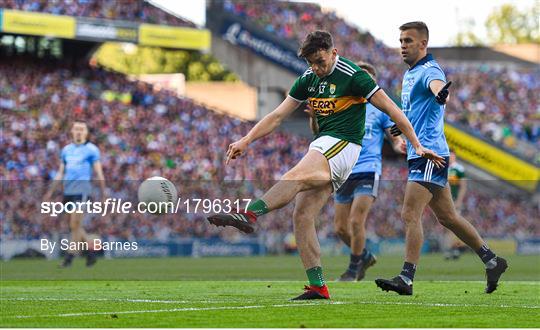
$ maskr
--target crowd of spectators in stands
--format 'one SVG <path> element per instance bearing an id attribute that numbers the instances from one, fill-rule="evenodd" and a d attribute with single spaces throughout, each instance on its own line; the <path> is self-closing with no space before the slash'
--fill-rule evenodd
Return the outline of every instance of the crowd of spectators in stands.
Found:
<path id="1" fill-rule="evenodd" d="M 39 213 L 40 201 L 60 164 L 59 154 L 62 147 L 70 142 L 69 128 L 74 118 L 85 118 L 91 129 L 90 140 L 98 145 L 107 181 L 107 197 L 135 201 L 137 189 L 141 179 L 156 175 L 167 177 L 175 183 L 182 198 L 228 199 L 232 200 L 258 197 L 300 159 L 308 147 L 309 140 L 290 133 L 278 132 L 253 144 L 246 155 L 229 166 L 224 166 L 224 153 L 228 144 L 245 134 L 253 124 L 220 114 L 165 90 L 158 90 L 144 83 L 128 80 L 125 76 L 89 66 L 68 67 L 59 62 L 52 63 L 19 57 L 0 62 L 0 108 L 4 128 L 0 140 L 0 175 L 3 187 L 0 214 L 2 239 L 35 238 L 69 232 L 67 221 Z M 186 204 L 178 214 L 160 215 L 134 214 L 88 215 L 86 227 L 90 232 L 117 239 L 169 239 L 185 237 L 220 237 L 231 240 L 242 236 L 234 229 L 221 230 L 207 224 L 204 213 L 189 211 Z M 462 211 L 485 236 L 540 237 L 540 226 L 537 221 L 538 206 L 527 199 L 487 194 L 473 184 Z M 368 219 L 368 231 L 370 239 L 403 237 L 404 230 L 400 215 L 406 175 L 405 161 L 387 162 L 384 168 L 380 194 Z M 281 250 L 286 235 L 292 232 L 292 204 L 281 210 L 262 217 L 258 234 L 274 250 Z M 319 238 L 335 238 L 333 226 L 333 204 L 331 199 L 319 217 Z M 442 237 L 443 228 L 437 225 L 430 212 L 426 212 L 425 228 L 428 235 Z M 55 201 L 62 199 L 58 190 Z"/>
<path id="2" fill-rule="evenodd" d="M 452 94 L 447 110 L 446 120 L 468 126 L 474 132 L 509 147 L 514 147 L 519 140 L 531 143 L 536 147 L 525 156 L 533 158 L 540 148 L 540 104 L 538 96 L 540 92 L 540 69 L 526 69 L 502 68 L 483 64 L 475 68 L 445 64 L 443 61 L 442 66 L 449 80 L 453 81 Z M 353 60 L 361 60 L 374 64 L 379 71 L 378 84 L 395 96 L 400 94 L 403 73 L 406 69 L 397 51 L 388 47 L 367 32 L 363 32 L 331 11 L 325 11 L 317 4 L 273 0 L 261 1 L 224 0 L 223 9 L 259 24 L 265 30 L 282 38 L 299 42 L 311 31 L 318 29 L 328 30 L 333 36 L 335 45 L 339 53 Z M 397 41 L 393 48 L 399 48 Z"/>
<path id="3" fill-rule="evenodd" d="M 453 81 L 452 95 L 447 110 L 447 120 L 464 126 L 483 137 L 506 146 L 534 161 L 540 162 L 538 150 L 540 146 L 540 103 L 536 95 L 540 95 L 540 69 L 527 69 L 503 68 L 484 64 L 473 69 L 464 66 L 448 65 L 442 62 L 448 78 Z M 282 38 L 300 42 L 309 31 L 317 29 L 326 29 L 332 33 L 336 46 L 341 54 L 354 60 L 360 59 L 374 64 L 379 69 L 378 83 L 392 95 L 396 96 L 400 94 L 402 74 L 406 68 L 396 51 L 342 18 L 333 11 L 326 10 L 313 3 L 280 1 L 276 0 L 261 1 L 223 0 L 223 9 L 257 23 L 265 30 Z M 95 0 L 50 1 L 38 0 L 7 0 L 1 3 L 3 8 L 76 16 L 113 19 L 182 26 L 195 26 L 192 22 L 173 15 L 144 0 L 111 1 L 107 2 Z"/>
<path id="4" fill-rule="evenodd" d="M 40 202 L 59 166 L 60 149 L 70 141 L 69 127 L 75 118 L 86 120 L 91 129 L 90 140 L 99 146 L 107 183 L 107 197 L 136 201 L 137 187 L 142 179 L 157 175 L 166 177 L 175 183 L 183 199 L 197 198 L 233 200 L 258 197 L 300 159 L 308 147 L 309 140 L 288 132 L 277 132 L 255 143 L 246 155 L 229 166 L 223 165 L 227 145 L 247 132 L 254 125 L 219 113 L 164 89 L 159 90 L 145 83 L 129 80 L 124 76 L 85 64 L 74 66 L 65 63 L 18 56 L 0 61 L 0 111 L 3 127 L 0 136 L 0 176 L 2 187 L 0 206 L 1 239 L 36 238 L 68 233 L 68 221 L 40 213 Z M 447 112 L 448 120 L 462 124 L 495 141 L 510 145 L 519 139 L 539 145 L 540 128 L 538 115 L 540 87 L 538 72 L 527 69 L 500 68 L 484 65 L 474 69 L 443 65 L 455 86 Z M 223 8 L 257 22 L 266 30 L 283 38 L 301 40 L 307 31 L 323 28 L 334 34 L 337 47 L 344 56 L 374 63 L 379 69 L 379 85 L 398 96 L 404 67 L 397 53 L 367 33 L 363 33 L 333 13 L 323 11 L 318 5 L 277 1 L 226 1 Z M 208 224 L 203 213 L 187 212 L 185 203 L 181 212 L 167 215 L 127 214 L 87 215 L 87 231 L 112 239 L 153 239 L 164 240 L 187 237 L 217 237 L 232 240 L 242 236 L 234 229 L 218 229 Z M 528 198 L 486 192 L 479 184 L 472 182 L 461 212 L 486 236 L 523 238 L 540 236 L 539 205 Z M 70 15 L 188 26 L 192 24 L 162 11 L 143 1 L 128 2 L 7 0 L 1 4 L 6 8 Z M 379 196 L 368 218 L 368 237 L 373 240 L 405 236 L 400 214 L 407 170 L 404 160 L 385 162 Z M 280 250 L 292 229 L 292 205 L 262 217 L 257 232 L 272 250 Z M 319 238 L 334 238 L 335 234 L 332 222 L 334 211 L 331 198 L 318 219 Z M 426 237 L 442 237 L 444 229 L 437 224 L 431 212 L 425 211 Z M 58 191 L 55 200 L 62 198 Z"/>
<path id="5" fill-rule="evenodd" d="M 48 13 L 56 15 L 65 15 L 70 16 L 117 20 L 164 25 L 182 26 L 195 27 L 195 24 L 190 21 L 167 12 L 144 0 L 129 0 L 113 1 L 91 0 L 3 0 L 0 4 L 0 8 L 36 12 Z"/>

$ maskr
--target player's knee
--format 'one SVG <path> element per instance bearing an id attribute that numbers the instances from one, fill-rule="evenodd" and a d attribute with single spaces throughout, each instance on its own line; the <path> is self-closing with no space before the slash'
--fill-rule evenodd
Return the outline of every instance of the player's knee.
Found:
<path id="1" fill-rule="evenodd" d="M 293 168 L 287 172 L 282 176 L 281 180 L 294 181 L 301 181 L 305 180 L 305 173 L 304 173 L 296 168 Z"/>
<path id="2" fill-rule="evenodd" d="M 406 224 L 412 223 L 420 221 L 420 217 L 418 217 L 415 211 L 411 209 L 407 208 L 403 208 L 401 213 L 401 217 Z"/>
<path id="3" fill-rule="evenodd" d="M 357 216 L 350 219 L 353 232 L 357 233 L 359 232 L 363 232 L 365 227 L 365 222 L 364 220 L 365 218 Z"/>
<path id="4" fill-rule="evenodd" d="M 70 229 L 72 232 L 79 231 L 81 228 L 81 223 L 78 221 L 71 221 L 70 224 Z"/>
<path id="5" fill-rule="evenodd" d="M 301 191 L 319 187 L 329 181 L 329 177 L 328 180 L 322 179 L 326 177 L 322 172 L 318 171 L 306 171 L 302 169 L 293 168 L 293 169 L 284 174 L 280 180 L 294 182 L 299 186 Z"/>
<path id="6" fill-rule="evenodd" d="M 298 171 L 294 170 L 292 170 L 284 174 L 281 178 L 282 181 L 286 181 L 292 183 L 293 183 L 299 186 L 299 190 L 305 190 L 306 183 L 305 182 L 306 180 L 304 175 Z"/>
<path id="7" fill-rule="evenodd" d="M 348 227 L 342 224 L 338 224 L 340 225 L 336 225 L 336 229 L 335 227 L 336 233 L 340 238 L 347 237 L 349 236 L 348 229 Z"/>
<path id="8" fill-rule="evenodd" d="M 443 226 L 449 228 L 453 227 L 453 226 L 458 220 L 457 214 L 455 215 L 449 214 L 446 214 L 442 215 L 438 215 L 437 218 L 438 222 Z"/>
<path id="9" fill-rule="evenodd" d="M 354 210 L 354 216 L 351 216 L 350 220 L 352 222 L 350 223 L 357 222 L 363 223 L 367 217 L 367 215 L 369 211 L 369 207 L 363 206 L 359 206 L 361 207 L 356 207 Z"/>

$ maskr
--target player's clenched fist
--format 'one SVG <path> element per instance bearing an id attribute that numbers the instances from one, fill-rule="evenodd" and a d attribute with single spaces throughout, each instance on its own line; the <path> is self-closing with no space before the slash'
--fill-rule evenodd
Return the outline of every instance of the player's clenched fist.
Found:
<path id="1" fill-rule="evenodd" d="M 245 139 L 241 139 L 237 141 L 230 144 L 227 151 L 227 155 L 226 164 L 230 164 L 229 163 L 231 159 L 236 159 L 237 157 L 242 155 L 247 148 L 248 147 L 248 143 Z"/>

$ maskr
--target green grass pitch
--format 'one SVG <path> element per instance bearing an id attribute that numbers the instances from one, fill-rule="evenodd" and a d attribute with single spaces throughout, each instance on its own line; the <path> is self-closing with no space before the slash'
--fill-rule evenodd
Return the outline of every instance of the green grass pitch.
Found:
<path id="1" fill-rule="evenodd" d="M 306 278 L 298 256 L 274 257 L 182 258 L 101 260 L 92 268 L 86 268 L 81 258 L 70 269 L 57 269 L 58 261 L 32 260 L 17 260 L 1 263 L 0 327 L 346 327 L 540 327 L 540 256 L 508 256 L 510 266 L 498 290 L 492 295 L 484 294 L 483 266 L 475 255 L 465 255 L 460 261 L 444 261 L 441 255 L 422 256 L 415 283 L 414 295 L 405 297 L 380 291 L 373 282 L 373 278 L 394 276 L 400 269 L 403 258 L 395 256 L 382 256 L 363 281 L 355 283 L 338 283 L 333 281 L 347 265 L 347 257 L 323 257 L 323 264 L 332 297 L 331 301 L 292 302 L 288 300 L 301 293 Z"/>

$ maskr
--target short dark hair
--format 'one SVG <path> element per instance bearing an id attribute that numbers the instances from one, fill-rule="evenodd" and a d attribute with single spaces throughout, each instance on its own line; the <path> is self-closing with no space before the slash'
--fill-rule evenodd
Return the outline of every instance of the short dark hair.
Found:
<path id="1" fill-rule="evenodd" d="M 424 22 L 420 21 L 415 21 L 413 22 L 409 22 L 404 24 L 399 27 L 400 31 L 406 31 L 404 30 L 414 29 L 426 37 L 427 40 L 429 40 L 429 30 L 427 26 Z"/>
<path id="2" fill-rule="evenodd" d="M 72 123 L 73 126 L 76 123 L 81 123 L 86 125 L 88 129 L 89 127 L 89 126 L 87 122 L 85 121 L 87 120 L 81 119 L 74 119 Z"/>
<path id="3" fill-rule="evenodd" d="M 366 71 L 370 74 L 375 78 L 377 77 L 377 73 L 375 67 L 369 63 L 361 61 L 360 61 L 356 63 L 359 67 Z"/>
<path id="4" fill-rule="evenodd" d="M 317 30 L 310 33 L 306 36 L 300 47 L 298 51 L 298 56 L 301 58 L 306 58 L 311 55 L 321 50 L 329 50 L 333 48 L 333 41 L 332 36 L 329 32 L 321 30 Z"/>
<path id="5" fill-rule="evenodd" d="M 74 119 L 72 123 L 72 127 L 77 123 L 83 124 L 86 126 L 89 136 L 92 132 L 92 131 L 87 121 L 83 119 Z"/>

